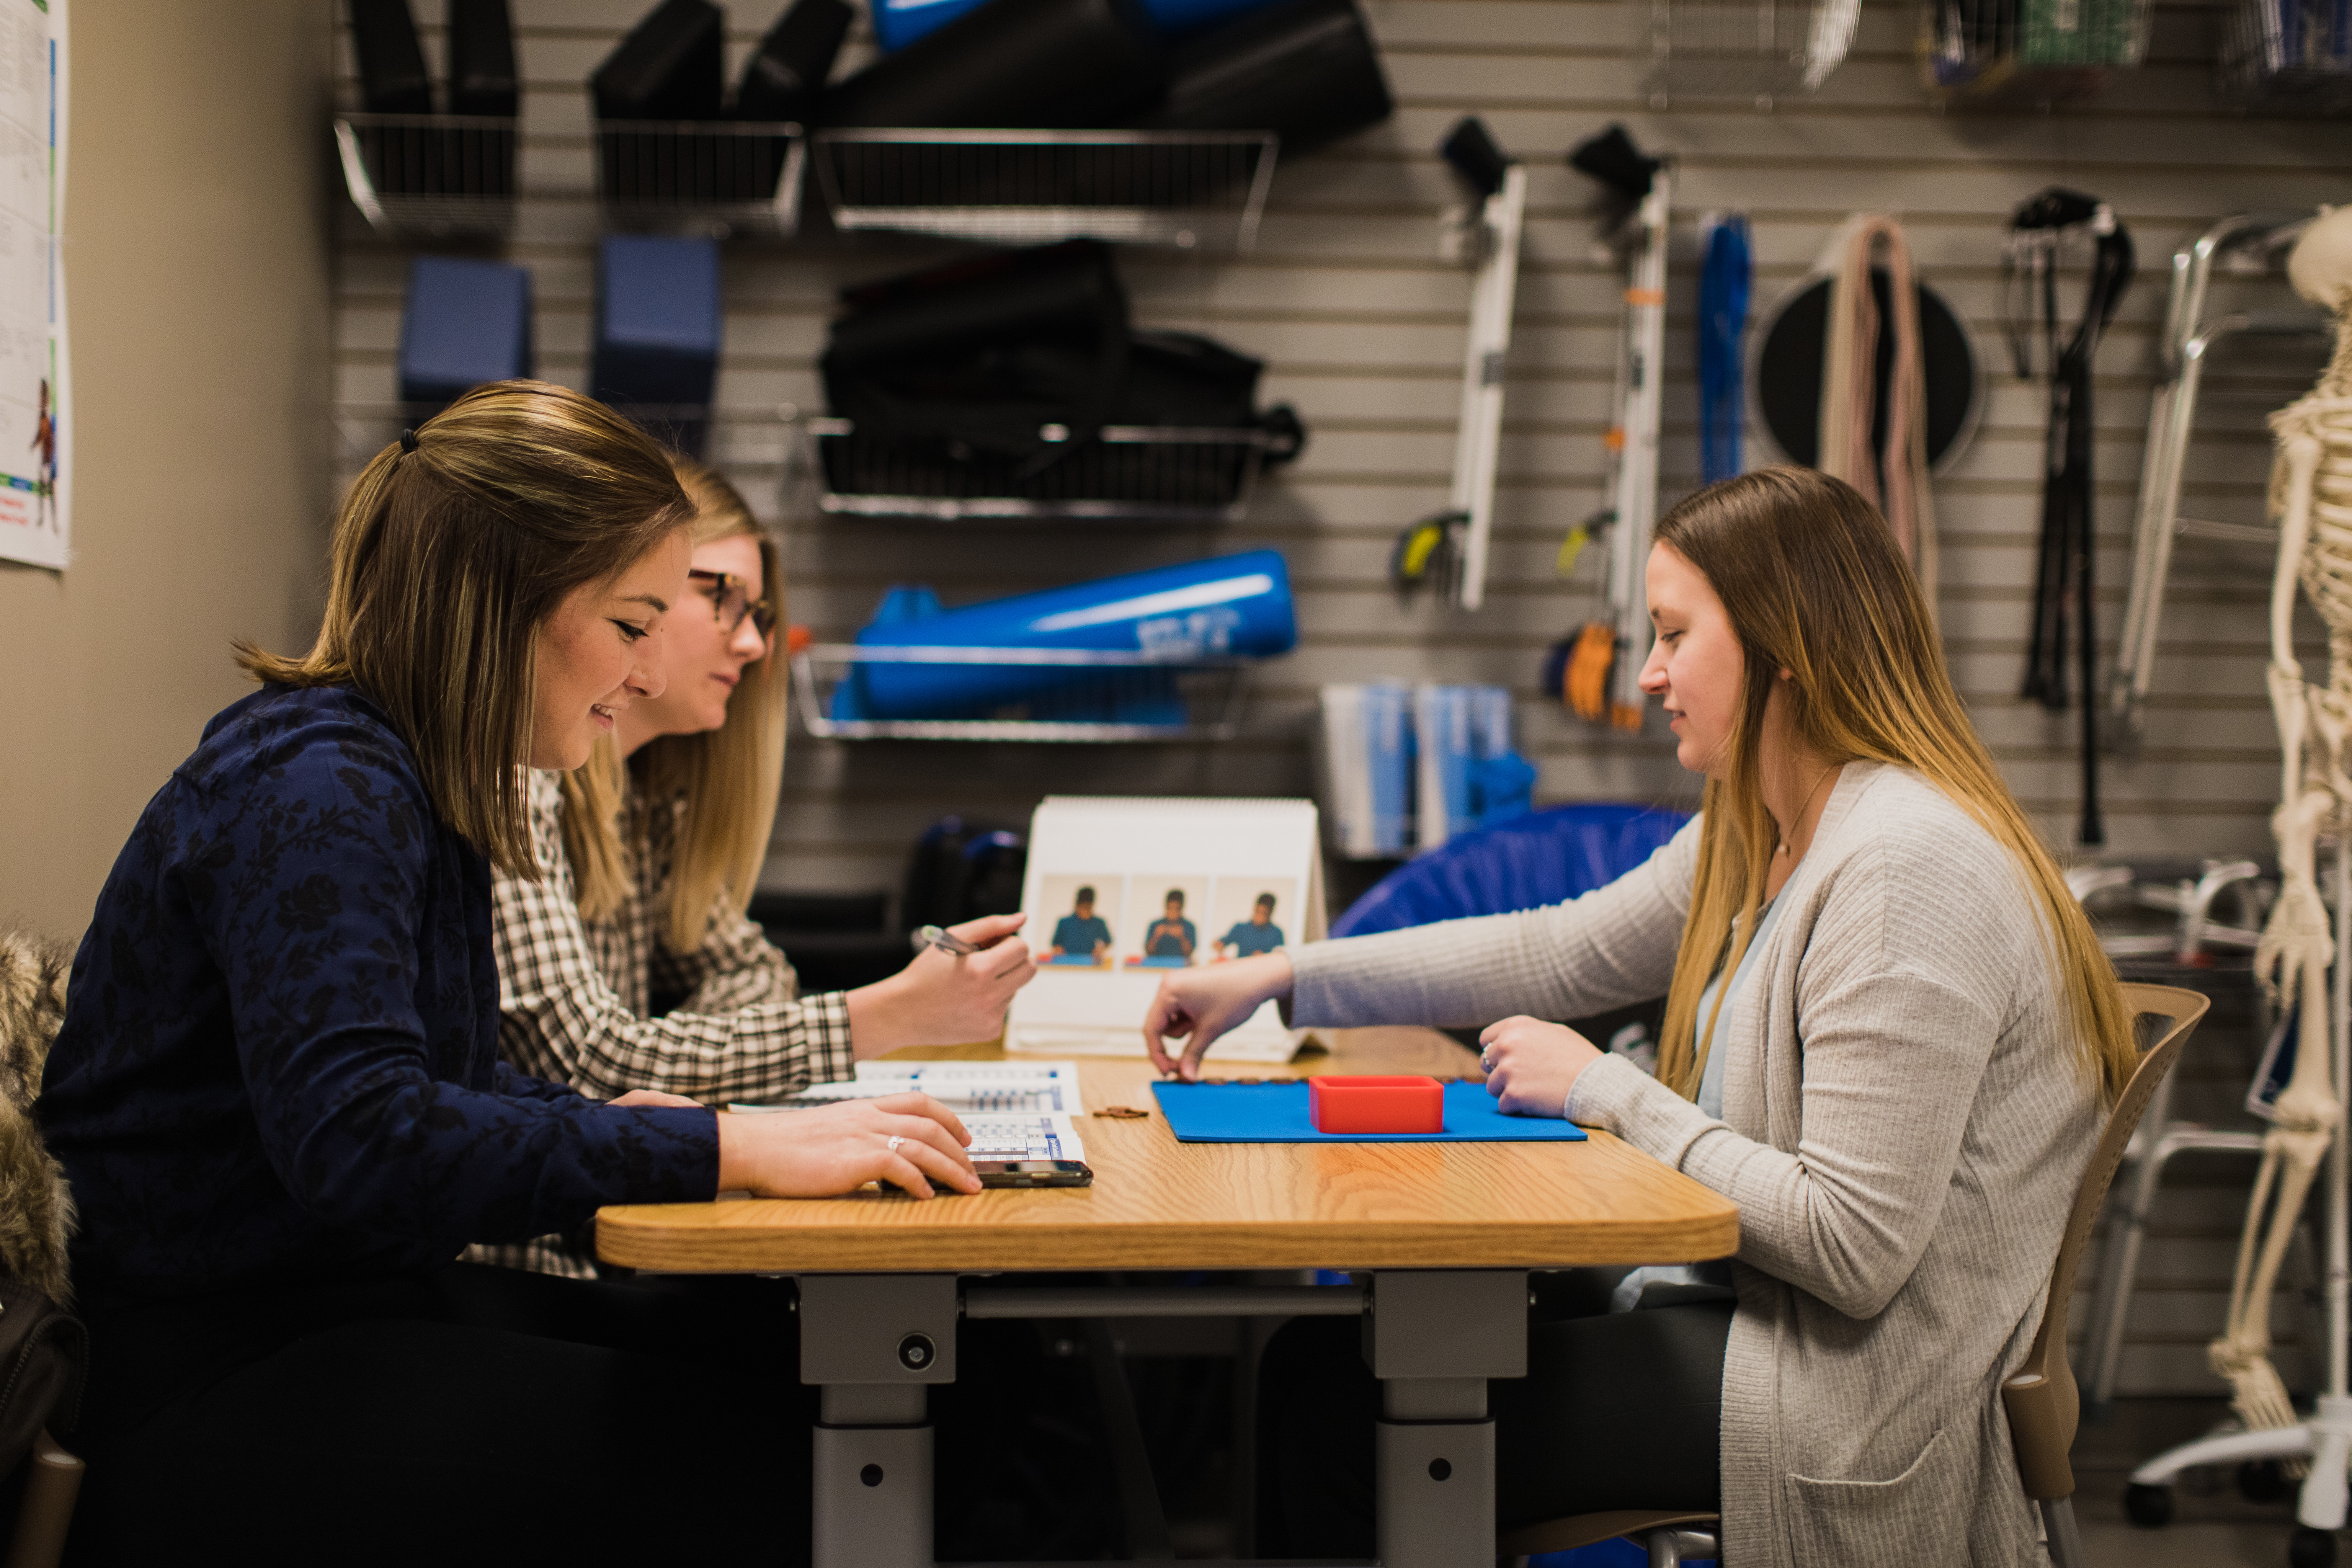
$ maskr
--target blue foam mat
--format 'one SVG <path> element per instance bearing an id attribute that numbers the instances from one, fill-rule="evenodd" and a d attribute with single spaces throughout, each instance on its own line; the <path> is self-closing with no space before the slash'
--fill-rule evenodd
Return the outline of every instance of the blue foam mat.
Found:
<path id="1" fill-rule="evenodd" d="M 1152 1089 L 1179 1141 L 1202 1142 L 1570 1142 L 1585 1140 L 1584 1131 L 1562 1120 L 1504 1115 L 1480 1081 L 1450 1082 L 1444 1086 L 1445 1131 L 1439 1133 L 1388 1134 L 1333 1134 L 1318 1131 L 1309 1120 L 1308 1084 L 1302 1079 L 1254 1083 L 1155 1083 Z"/>

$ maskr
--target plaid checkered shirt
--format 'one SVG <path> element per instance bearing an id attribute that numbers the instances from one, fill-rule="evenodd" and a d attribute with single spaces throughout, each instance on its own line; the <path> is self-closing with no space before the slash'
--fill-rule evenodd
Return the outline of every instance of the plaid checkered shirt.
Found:
<path id="1" fill-rule="evenodd" d="M 604 1100 L 638 1089 L 662 1090 L 712 1103 L 766 1099 L 855 1074 L 845 994 L 799 997 L 794 970 L 757 925 L 721 896 L 701 945 L 680 955 L 663 940 L 675 838 L 685 802 L 629 800 L 625 810 L 628 887 L 623 903 L 608 919 L 583 919 L 562 831 L 562 799 L 556 773 L 533 770 L 529 787 L 531 839 L 543 878 L 534 883 L 499 872 L 495 879 L 494 946 L 500 986 L 500 1053 L 520 1070 Z M 546 1237 L 523 1245 L 471 1247 L 468 1259 L 593 1278 L 593 1263 L 579 1238 Z M 665 1015 L 650 1016 L 655 997 L 675 1003 Z"/>

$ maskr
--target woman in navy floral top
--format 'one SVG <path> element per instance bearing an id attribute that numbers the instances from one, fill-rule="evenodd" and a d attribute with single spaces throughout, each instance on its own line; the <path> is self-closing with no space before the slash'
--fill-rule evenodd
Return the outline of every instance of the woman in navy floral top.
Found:
<path id="1" fill-rule="evenodd" d="M 956 1119 L 919 1095 L 785 1118 L 725 1118 L 677 1096 L 640 1092 L 600 1104 L 498 1060 L 499 989 L 491 947 L 491 868 L 530 866 L 522 767 L 575 767 L 630 701 L 661 692 L 662 616 L 684 595 L 689 510 L 660 450 L 599 405 L 542 383 L 480 387 L 377 456 L 354 484 L 335 526 L 330 602 L 317 646 L 302 659 L 240 650 L 264 689 L 225 710 L 146 809 L 106 883 L 78 958 L 37 1113 L 80 1209 L 74 1270 L 93 1335 L 93 1378 L 80 1434 L 93 1462 L 71 1549 L 80 1562 L 630 1561 L 740 1547 L 790 1562 L 805 1556 L 806 1420 L 783 1304 L 754 1281 L 715 1290 L 551 1279 L 453 1263 L 463 1247 L 580 1226 L 604 1204 L 708 1199 L 725 1187 L 807 1196 L 887 1178 L 916 1193 L 977 1189 Z M 613 1509 L 616 1469 L 639 1500 L 732 1497 L 738 1517 Z M 758 1335 L 777 1352 L 741 1371 Z"/>

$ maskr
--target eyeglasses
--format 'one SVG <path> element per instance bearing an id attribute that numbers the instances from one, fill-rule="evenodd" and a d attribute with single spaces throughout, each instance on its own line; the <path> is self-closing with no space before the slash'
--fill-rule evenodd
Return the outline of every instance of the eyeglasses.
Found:
<path id="1" fill-rule="evenodd" d="M 709 584 L 705 590 L 713 604 L 715 618 L 731 638 L 748 617 L 763 638 L 771 633 L 776 622 L 776 610 L 767 599 L 751 600 L 747 580 L 734 574 L 690 568 L 688 577 Z"/>

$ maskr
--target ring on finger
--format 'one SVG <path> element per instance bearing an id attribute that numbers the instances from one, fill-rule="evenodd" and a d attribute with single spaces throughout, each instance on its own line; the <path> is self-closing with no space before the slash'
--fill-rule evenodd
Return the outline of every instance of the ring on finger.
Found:
<path id="1" fill-rule="evenodd" d="M 1491 1058 L 1491 1053 L 1482 1053 L 1480 1058 L 1480 1064 L 1482 1070 L 1491 1072 L 1492 1068 Z"/>
<path id="2" fill-rule="evenodd" d="M 903 1135 L 893 1135 L 887 1140 L 887 1148 L 888 1152 L 896 1154 L 901 1144 L 907 1141 Z"/>

